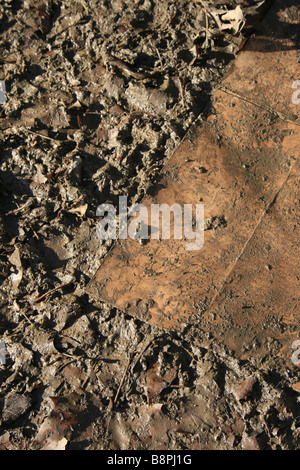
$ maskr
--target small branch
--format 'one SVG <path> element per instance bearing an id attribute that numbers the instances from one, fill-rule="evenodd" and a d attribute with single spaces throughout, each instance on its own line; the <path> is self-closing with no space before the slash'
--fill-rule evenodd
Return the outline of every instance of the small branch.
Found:
<path id="1" fill-rule="evenodd" d="M 34 304 L 40 301 L 47 296 L 58 290 L 62 289 L 70 285 L 73 282 L 67 282 L 69 283 L 62 284 L 58 286 L 57 287 L 50 290 L 39 297 L 33 301 L 33 305 Z"/>
<path id="2" fill-rule="evenodd" d="M 4 214 L 6 216 L 10 215 L 15 214 L 21 211 L 31 204 L 32 200 L 33 199 L 29 199 L 28 201 L 21 206 Z"/>
<path id="3" fill-rule="evenodd" d="M 252 100 L 245 96 L 228 88 L 224 86 L 220 85 L 217 89 L 218 89 L 226 93 L 235 97 L 251 104 L 267 111 L 276 116 L 280 119 L 286 122 L 300 126 L 300 123 L 295 119 L 296 120 L 291 119 L 287 116 L 268 105 Z"/>
<path id="4" fill-rule="evenodd" d="M 48 140 L 53 141 L 57 143 L 60 143 L 60 141 L 56 139 L 45 135 L 39 132 L 34 131 L 27 129 L 26 130 L 27 132 L 31 134 L 35 135 Z"/>
<path id="5" fill-rule="evenodd" d="M 126 375 L 131 362 L 132 357 L 132 353 L 130 353 L 128 362 L 124 371 L 120 384 L 114 399 L 114 404 L 115 404 L 117 400 L 122 386 L 124 382 L 125 378 Z"/>

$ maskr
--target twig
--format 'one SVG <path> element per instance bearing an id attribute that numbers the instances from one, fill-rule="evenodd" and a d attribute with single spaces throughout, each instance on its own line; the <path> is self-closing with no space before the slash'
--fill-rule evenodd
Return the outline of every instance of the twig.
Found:
<path id="1" fill-rule="evenodd" d="M 207 20 L 207 16 L 209 15 L 217 25 L 220 30 L 222 29 L 222 25 L 220 21 L 217 17 L 217 15 L 213 15 L 213 14 L 208 8 L 208 7 L 203 0 L 195 0 L 199 3 L 200 3 L 203 8 L 205 12 L 206 18 L 206 28 L 208 25 Z M 224 10 L 224 13 L 226 13 L 226 10 Z"/>
<path id="2" fill-rule="evenodd" d="M 186 106 L 185 105 L 184 93 L 182 83 L 180 77 L 178 76 L 177 80 L 179 85 L 179 89 L 182 105 L 182 106 Z"/>
<path id="3" fill-rule="evenodd" d="M 31 204 L 32 200 L 33 199 L 29 199 L 28 201 L 21 206 L 4 214 L 6 216 L 10 215 L 15 214 L 24 209 Z"/>
<path id="4" fill-rule="evenodd" d="M 149 347 L 150 347 L 154 340 L 156 335 L 154 334 L 152 334 L 151 338 L 146 341 L 147 340 L 143 340 L 140 349 L 140 351 L 133 364 L 132 371 L 133 371 L 136 365 L 142 356 Z"/>
<path id="5" fill-rule="evenodd" d="M 295 118 L 295 120 L 291 119 L 287 116 L 279 111 L 266 104 L 257 102 L 257 101 L 249 99 L 249 98 L 241 94 L 226 87 L 227 86 L 219 85 L 218 89 L 226 93 L 242 100 L 267 111 L 276 116 L 280 119 L 286 122 L 299 126 L 300 124 Z"/>
<path id="6" fill-rule="evenodd" d="M 125 76 L 134 78 L 137 80 L 143 80 L 149 77 L 146 74 L 138 72 L 135 71 L 131 65 L 122 60 L 112 57 L 107 60 L 106 61 L 107 64 L 118 68 L 122 71 Z"/>
<path id="7" fill-rule="evenodd" d="M 47 296 L 58 290 L 62 289 L 68 286 L 72 283 L 72 281 L 64 284 L 62 284 L 60 285 L 55 288 L 52 289 L 42 295 L 33 301 L 33 305 L 34 304 L 40 301 Z"/>
<path id="8" fill-rule="evenodd" d="M 108 410 L 107 410 L 109 414 L 106 426 L 106 434 L 108 434 L 111 420 L 112 418 L 113 407 L 115 403 L 116 403 L 120 393 L 121 388 L 124 382 L 125 378 L 126 375 L 130 365 L 132 357 L 132 353 L 130 353 L 128 362 L 125 369 L 119 386 L 113 401 L 111 397 L 109 400 Z M 99 378 L 98 381 L 99 383 Z"/>
<path id="9" fill-rule="evenodd" d="M 209 30 L 208 17 L 208 13 L 207 8 L 201 1 L 201 4 L 203 7 L 205 15 L 205 49 L 208 48 L 208 34 Z"/>
<path id="10" fill-rule="evenodd" d="M 131 362 L 132 357 L 132 353 L 130 353 L 128 362 L 124 371 L 119 387 L 115 396 L 114 401 L 113 403 L 115 404 L 117 400 L 122 386 L 124 382 L 125 378 L 126 375 Z"/>
<path id="11" fill-rule="evenodd" d="M 82 5 L 84 9 L 86 14 L 90 13 L 89 12 L 89 10 L 87 4 L 85 0 L 80 0 L 80 2 Z"/>
<path id="12" fill-rule="evenodd" d="M 24 316 L 27 321 L 31 324 L 34 325 L 34 321 L 33 323 L 31 320 L 27 315 L 24 310 L 25 309 L 21 310 L 20 309 L 20 314 Z"/>
<path id="13" fill-rule="evenodd" d="M 156 46 L 155 47 L 155 43 L 154 45 L 151 39 L 149 41 L 150 46 L 154 49 L 158 57 L 160 64 L 161 69 L 163 69 L 163 65 L 160 53 Z"/>
<path id="14" fill-rule="evenodd" d="M 44 138 L 48 140 L 53 141 L 57 143 L 60 143 L 60 141 L 54 138 L 50 137 L 38 132 L 29 130 L 30 129 L 26 129 L 27 131 L 28 132 L 34 135 Z"/>

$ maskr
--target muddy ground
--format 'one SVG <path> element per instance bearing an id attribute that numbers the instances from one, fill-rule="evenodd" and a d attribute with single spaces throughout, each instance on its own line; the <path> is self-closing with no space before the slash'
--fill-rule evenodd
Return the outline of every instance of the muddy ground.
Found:
<path id="1" fill-rule="evenodd" d="M 6 102 L 0 107 L 0 195 L 1 199 L 0 292 L 0 339 L 6 350 L 6 362 L 0 366 L 0 449 L 137 449 L 227 449 L 299 449 L 299 385 L 296 367 L 288 367 L 277 357 L 266 356 L 251 360 L 239 360 L 213 340 L 203 347 L 201 333 L 195 326 L 187 326 L 183 333 L 164 330 L 137 319 L 102 302 L 93 303 L 85 289 L 112 245 L 111 241 L 100 242 L 96 233 L 96 207 L 103 202 L 117 203 L 120 195 L 127 196 L 130 205 L 154 190 L 163 167 L 195 121 L 204 120 L 209 97 L 272 2 L 223 0 L 211 2 L 156 0 L 75 0 L 34 0 L 16 1 L 2 0 L 0 7 L 0 78 L 6 85 Z M 225 11 L 231 12 L 230 20 L 222 20 Z M 298 14 L 294 8 L 288 14 Z"/>

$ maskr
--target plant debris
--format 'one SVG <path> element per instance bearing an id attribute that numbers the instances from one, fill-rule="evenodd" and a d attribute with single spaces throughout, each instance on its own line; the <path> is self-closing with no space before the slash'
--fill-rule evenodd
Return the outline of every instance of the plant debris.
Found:
<path id="1" fill-rule="evenodd" d="M 5 343 L 6 363 L 0 365 L 0 450 L 131 449 L 295 449 L 299 444 L 299 384 L 291 369 L 284 369 L 278 360 L 275 364 L 238 361 L 216 343 L 198 347 L 206 333 L 187 327 L 184 336 L 168 333 L 117 310 L 101 301 L 95 306 L 84 290 L 112 246 L 110 240 L 99 242 L 96 232 L 96 208 L 103 202 L 116 202 L 119 196 L 127 196 L 129 205 L 139 201 L 158 183 L 161 170 L 194 122 L 205 118 L 204 110 L 212 93 L 253 30 L 253 18 L 269 2 L 229 0 L 206 1 L 180 0 L 102 1 L 25 0 L 21 2 L 3 0 L 0 6 L 0 144 L 0 339 Z M 206 230 L 221 228 L 227 223 L 221 214 L 207 222 Z"/>

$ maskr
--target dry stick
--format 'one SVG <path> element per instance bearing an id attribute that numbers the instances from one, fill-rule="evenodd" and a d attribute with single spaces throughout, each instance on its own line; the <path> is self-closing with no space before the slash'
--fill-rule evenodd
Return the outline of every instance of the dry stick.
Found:
<path id="1" fill-rule="evenodd" d="M 131 65 L 127 63 L 122 60 L 115 58 L 111 58 L 107 60 L 107 64 L 113 66 L 111 67 L 116 67 L 120 69 L 124 74 L 126 76 L 132 77 L 138 80 L 143 80 L 149 77 L 146 74 L 138 72 L 135 71 Z"/>
<path id="2" fill-rule="evenodd" d="M 132 353 L 130 353 L 128 362 L 124 371 L 120 384 L 114 399 L 114 404 L 115 404 L 117 400 L 122 386 L 125 379 L 126 374 L 130 365 L 132 357 Z"/>
<path id="3" fill-rule="evenodd" d="M 136 358 L 133 364 L 132 371 L 133 371 L 136 365 L 142 356 L 145 352 L 150 346 L 153 342 L 154 340 L 156 335 L 154 334 L 152 334 L 150 340 L 145 341 L 144 339 L 142 342 L 142 344 L 140 352 Z"/>
<path id="4" fill-rule="evenodd" d="M 124 371 L 120 384 L 114 399 L 114 403 L 116 403 L 117 400 L 122 386 L 124 382 L 126 374 L 130 365 L 132 357 L 132 354 L 130 353 L 128 362 Z"/>
<path id="5" fill-rule="evenodd" d="M 132 353 L 130 353 L 128 362 L 125 369 L 119 386 L 116 394 L 113 401 L 112 400 L 110 397 L 110 402 L 108 406 L 109 415 L 108 420 L 106 426 L 106 435 L 109 431 L 110 423 L 112 418 L 112 414 L 113 406 L 116 402 L 118 398 L 120 391 L 125 379 L 126 374 L 130 365 L 132 357 Z"/>
<path id="6" fill-rule="evenodd" d="M 68 286 L 72 283 L 72 281 L 64 284 L 62 284 L 60 285 L 55 288 L 52 289 L 42 295 L 33 301 L 33 305 L 34 304 L 40 301 L 47 296 L 56 291 L 60 289 L 62 289 Z"/>
<path id="7" fill-rule="evenodd" d="M 80 2 L 82 5 L 84 9 L 86 14 L 90 13 L 89 12 L 88 6 L 87 5 L 86 0 L 80 0 Z"/>
<path id="8" fill-rule="evenodd" d="M 184 93 L 182 83 L 180 78 L 179 75 L 177 79 L 179 86 L 179 91 L 181 99 L 182 106 L 186 106 L 185 105 Z"/>
<path id="9" fill-rule="evenodd" d="M 202 4 L 202 1 L 201 4 L 203 7 L 205 15 L 205 43 L 207 48 L 208 46 L 208 29 L 209 31 L 208 24 L 208 13 L 207 8 L 206 6 Z"/>
<path id="10" fill-rule="evenodd" d="M 30 304 L 29 304 L 21 309 L 23 310 L 20 310 L 20 313 L 26 318 L 29 323 L 34 324 L 26 314 L 25 311 L 31 308 L 31 305 L 34 304 L 40 301 L 47 296 L 56 291 L 65 287 L 66 287 L 72 283 L 73 282 L 68 282 L 70 283 L 63 284 L 45 293 L 41 296 L 34 300 L 30 306 Z"/>
<path id="11" fill-rule="evenodd" d="M 276 110 L 270 106 L 266 104 L 260 103 L 254 100 L 252 100 L 242 94 L 241 94 L 226 87 L 226 86 L 221 85 L 216 88 L 226 93 L 242 100 L 267 111 L 276 116 L 280 119 L 286 122 L 294 124 L 298 126 L 300 126 L 300 125 L 299 121 L 291 119 L 287 116 L 279 111 Z"/>
<path id="12" fill-rule="evenodd" d="M 38 132 L 29 130 L 30 129 L 27 129 L 25 130 L 31 134 L 38 136 L 42 138 L 44 138 L 48 140 L 53 141 L 57 143 L 61 142 L 60 141 L 54 138 L 50 137 Z"/>
<path id="13" fill-rule="evenodd" d="M 29 199 L 28 201 L 21 206 L 4 214 L 6 216 L 10 215 L 15 214 L 24 209 L 31 204 L 32 200 L 33 199 Z"/>
<path id="14" fill-rule="evenodd" d="M 34 325 L 34 321 L 33 323 L 31 320 L 24 311 L 24 308 L 22 312 L 21 310 L 20 312 L 31 325 Z"/>

